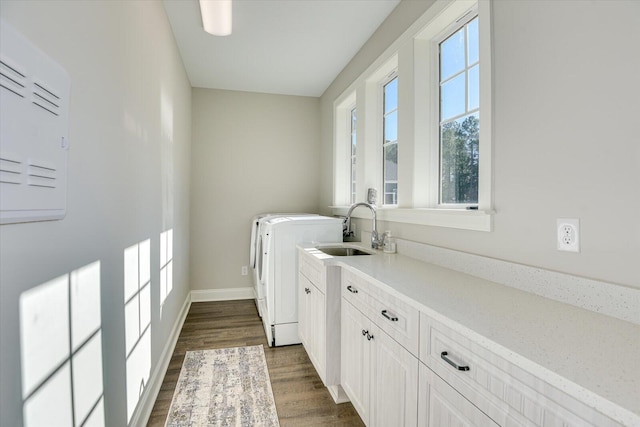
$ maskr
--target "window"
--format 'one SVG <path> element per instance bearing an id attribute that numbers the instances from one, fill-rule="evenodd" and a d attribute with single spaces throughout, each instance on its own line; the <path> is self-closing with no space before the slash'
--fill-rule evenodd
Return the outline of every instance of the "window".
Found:
<path id="1" fill-rule="evenodd" d="M 353 108 L 350 113 L 351 119 L 350 123 L 351 123 L 350 131 L 351 151 L 350 150 L 351 159 L 350 166 L 351 164 L 350 173 L 351 180 L 350 183 L 350 200 L 352 204 L 356 202 L 356 145 L 357 141 L 356 134 L 356 108 Z"/>
<path id="2" fill-rule="evenodd" d="M 477 15 L 439 44 L 439 172 L 439 205 L 456 204 L 474 205 L 478 203 L 479 138 L 479 56 L 478 20 Z"/>
<path id="3" fill-rule="evenodd" d="M 383 86 L 383 142 L 382 146 L 383 154 L 383 171 L 384 205 L 397 205 L 398 176 L 398 77 L 394 77 Z"/>
<path id="4" fill-rule="evenodd" d="M 346 89 L 334 102 L 334 214 L 346 215 L 348 204 L 354 202 L 354 185 L 361 198 L 367 186 L 377 188 L 380 195 L 379 220 L 483 231 L 492 231 L 492 187 L 491 6 L 491 1 L 453 0 L 445 2 L 436 2 L 357 78 Z M 356 92 L 357 96 L 358 146 L 355 152 L 354 135 Z M 402 150 L 398 151 L 398 143 L 402 138 Z M 353 176 L 357 164 L 357 182 Z"/>

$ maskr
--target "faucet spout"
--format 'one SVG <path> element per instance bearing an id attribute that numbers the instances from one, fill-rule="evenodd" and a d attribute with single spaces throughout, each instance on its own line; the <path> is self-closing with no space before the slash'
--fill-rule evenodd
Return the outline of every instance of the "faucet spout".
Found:
<path id="1" fill-rule="evenodd" d="M 354 233 L 351 230 L 351 220 L 352 214 L 355 209 L 360 206 L 369 208 L 372 213 L 372 220 L 371 247 L 377 250 L 382 243 L 379 238 L 377 230 L 377 217 L 376 208 L 374 205 L 364 202 L 359 202 L 352 205 L 349 210 L 345 219 L 346 227 L 344 234 L 345 237 L 350 236 Z"/>

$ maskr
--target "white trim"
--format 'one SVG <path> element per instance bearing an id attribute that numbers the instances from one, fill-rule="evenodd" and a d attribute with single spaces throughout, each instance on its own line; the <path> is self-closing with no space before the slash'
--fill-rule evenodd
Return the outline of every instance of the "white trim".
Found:
<path id="1" fill-rule="evenodd" d="M 197 290 L 191 290 L 191 301 L 194 302 L 221 301 L 250 299 L 255 299 L 254 287 L 244 287 L 242 288 L 229 288 L 219 289 Z"/>
<path id="2" fill-rule="evenodd" d="M 149 382 L 133 414 L 129 426 L 147 425 L 160 390 L 178 339 L 190 307 L 192 301 L 190 292 L 186 297 L 180 312 L 175 322 L 161 354 L 149 379 Z"/>
<path id="3" fill-rule="evenodd" d="M 492 220 L 494 212 L 490 210 L 475 210 L 420 208 L 407 209 L 403 208 L 389 208 L 377 208 L 377 219 L 383 221 L 388 221 L 413 224 L 435 226 L 488 232 L 492 231 Z M 331 206 L 334 215 L 339 215 L 346 216 L 349 206 Z M 351 216 L 357 218 L 371 219 L 371 214 L 367 211 L 360 212 L 356 210 Z"/>
<path id="4" fill-rule="evenodd" d="M 351 167 L 350 163 L 351 159 L 351 112 L 355 107 L 357 110 L 356 99 L 356 92 L 354 91 L 347 96 L 339 103 L 334 103 L 334 144 L 333 148 L 334 156 L 333 163 L 334 161 L 334 203 L 348 203 L 351 199 L 351 177 L 350 175 Z M 356 158 L 356 168 L 358 168 L 358 162 Z"/>

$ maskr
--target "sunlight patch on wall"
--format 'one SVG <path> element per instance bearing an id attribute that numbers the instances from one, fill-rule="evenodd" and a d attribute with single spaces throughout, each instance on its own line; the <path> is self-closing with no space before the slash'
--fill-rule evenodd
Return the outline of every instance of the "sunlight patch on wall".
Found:
<path id="1" fill-rule="evenodd" d="M 127 407 L 127 420 L 130 421 L 137 405 L 147 385 L 149 379 L 151 366 L 151 340 L 150 336 L 151 324 L 151 304 L 150 291 L 151 285 L 150 240 L 148 239 L 125 249 L 124 254 L 124 295 L 125 311 L 126 385 Z"/>
<path id="2" fill-rule="evenodd" d="M 173 229 L 170 229 L 160 234 L 160 306 L 162 307 L 173 288 Z"/>
<path id="3" fill-rule="evenodd" d="M 163 228 L 169 224 L 173 224 L 174 190 L 174 149 L 173 145 L 174 139 L 174 112 L 172 96 L 166 92 L 166 88 L 162 88 L 160 112 L 161 132 L 161 141 L 162 195 Z"/>
<path id="4" fill-rule="evenodd" d="M 22 382 L 24 426 L 29 427 L 46 425 L 65 426 L 104 426 L 102 354 L 100 284 L 100 262 L 98 261 L 24 292 L 20 296 L 20 319 Z"/>

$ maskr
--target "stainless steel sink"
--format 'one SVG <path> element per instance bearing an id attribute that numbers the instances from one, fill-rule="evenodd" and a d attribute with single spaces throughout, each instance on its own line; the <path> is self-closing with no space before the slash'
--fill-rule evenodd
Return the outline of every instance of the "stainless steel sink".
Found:
<path id="1" fill-rule="evenodd" d="M 371 255 L 373 254 L 360 249 L 351 247 L 344 247 L 340 246 L 338 247 L 318 247 L 317 249 L 322 252 L 329 255 L 334 256 L 348 256 L 367 255 Z"/>

